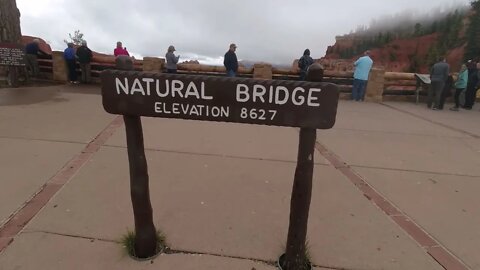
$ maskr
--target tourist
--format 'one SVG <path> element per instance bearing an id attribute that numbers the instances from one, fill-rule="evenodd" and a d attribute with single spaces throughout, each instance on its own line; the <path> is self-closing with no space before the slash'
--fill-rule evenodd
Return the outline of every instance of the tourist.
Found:
<path id="1" fill-rule="evenodd" d="M 91 67 L 92 51 L 87 47 L 87 43 L 86 41 L 82 41 L 82 45 L 77 49 L 76 54 L 80 67 L 82 74 L 81 78 L 81 82 L 86 83 L 90 83 L 91 79 Z"/>
<path id="2" fill-rule="evenodd" d="M 234 43 L 230 44 L 229 50 L 225 53 L 224 60 L 224 65 L 226 69 L 226 73 L 228 77 L 234 77 L 237 75 L 238 69 L 238 62 L 237 57 L 235 52 L 237 47 Z"/>
<path id="3" fill-rule="evenodd" d="M 446 61 L 446 57 L 441 57 L 437 63 L 433 65 L 430 73 L 431 85 L 428 92 L 428 97 L 427 106 L 434 110 L 438 110 L 442 109 L 441 102 L 442 96 L 446 82 L 449 76 L 449 69 L 450 69 L 449 65 Z"/>
<path id="4" fill-rule="evenodd" d="M 172 45 L 168 47 L 168 50 L 165 57 L 166 57 L 166 65 L 167 73 L 177 73 L 177 64 L 179 60 L 180 56 L 176 56 L 174 55 L 174 51 L 176 51 L 175 47 Z"/>
<path id="5" fill-rule="evenodd" d="M 475 102 L 477 89 L 478 89 L 479 79 L 479 74 L 478 74 L 480 71 L 478 65 L 478 61 L 470 60 L 467 62 L 468 74 L 468 80 L 465 95 L 465 104 L 463 108 L 468 109 L 466 110 L 471 110 Z"/>
<path id="6" fill-rule="evenodd" d="M 122 42 L 118 41 L 115 49 L 114 50 L 114 56 L 122 56 L 120 55 L 130 56 L 127 50 L 127 49 L 122 46 Z"/>
<path id="7" fill-rule="evenodd" d="M 458 77 L 454 85 L 456 90 L 455 93 L 454 97 L 455 101 L 455 106 L 451 108 L 449 109 L 453 111 L 458 111 L 460 106 L 460 96 L 462 92 L 464 92 L 467 86 L 468 78 L 468 70 L 466 65 L 464 63 L 461 68 L 459 72 Z"/>
<path id="8" fill-rule="evenodd" d="M 299 69 L 300 67 L 300 80 L 303 81 L 304 81 L 306 77 L 307 71 L 310 65 L 311 65 L 315 62 L 314 61 L 310 56 L 310 50 L 308 49 L 306 49 L 303 54 L 303 56 L 299 59 L 298 64 Z"/>
<path id="9" fill-rule="evenodd" d="M 69 43 L 68 42 L 67 47 L 64 51 L 64 58 L 67 64 L 68 70 L 68 76 L 70 83 L 78 84 L 77 78 L 76 67 L 76 56 L 75 52 L 74 45 L 73 43 Z"/>
<path id="10" fill-rule="evenodd" d="M 38 77 L 39 73 L 38 55 L 40 54 L 44 54 L 45 53 L 41 51 L 39 47 L 39 39 L 34 39 L 33 41 L 27 44 L 25 48 L 26 58 L 27 69 L 30 73 L 32 77 Z"/>
<path id="11" fill-rule="evenodd" d="M 370 51 L 366 51 L 363 56 L 358 59 L 354 64 L 355 69 L 354 74 L 354 80 L 352 90 L 352 100 L 359 101 L 364 101 L 364 98 L 370 71 L 373 65 L 373 61 L 370 57 Z"/>

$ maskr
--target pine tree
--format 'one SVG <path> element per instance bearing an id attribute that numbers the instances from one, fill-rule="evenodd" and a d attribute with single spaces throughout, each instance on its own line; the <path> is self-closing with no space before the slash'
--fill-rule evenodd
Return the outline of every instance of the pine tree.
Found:
<path id="1" fill-rule="evenodd" d="M 471 5 L 475 13 L 470 18 L 470 22 L 467 31 L 467 45 L 464 57 L 465 61 L 479 57 L 480 53 L 480 0 L 472 1 Z"/>
<path id="2" fill-rule="evenodd" d="M 84 34 L 79 31 L 81 30 L 76 30 L 73 35 L 69 33 L 69 37 L 70 41 L 66 40 L 63 41 L 67 44 L 69 43 L 73 43 L 75 45 L 80 45 L 85 41 L 84 38 Z"/>
<path id="3" fill-rule="evenodd" d="M 422 25 L 420 23 L 416 23 L 414 27 L 414 36 L 417 37 L 422 35 Z"/>

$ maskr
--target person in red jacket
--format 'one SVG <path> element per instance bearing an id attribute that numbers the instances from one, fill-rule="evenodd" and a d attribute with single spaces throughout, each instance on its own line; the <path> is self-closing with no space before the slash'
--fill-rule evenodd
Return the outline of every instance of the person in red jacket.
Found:
<path id="1" fill-rule="evenodd" d="M 119 56 L 121 55 L 130 56 L 127 50 L 127 49 L 122 47 L 122 42 L 118 41 L 120 42 L 117 42 L 117 46 L 114 50 L 114 56 Z"/>

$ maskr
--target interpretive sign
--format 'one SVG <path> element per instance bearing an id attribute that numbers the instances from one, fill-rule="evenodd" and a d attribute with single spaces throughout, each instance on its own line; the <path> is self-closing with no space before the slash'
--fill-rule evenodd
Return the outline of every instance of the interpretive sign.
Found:
<path id="1" fill-rule="evenodd" d="M 22 46 L 18 44 L 12 43 L 0 43 L 0 65 L 3 66 L 25 66 L 25 53 Z"/>
<path id="2" fill-rule="evenodd" d="M 330 129 L 335 123 L 339 94 L 338 86 L 329 83 L 270 80 L 259 80 L 244 78 L 233 78 L 191 75 L 168 74 L 107 70 L 102 73 L 102 87 L 103 105 L 106 111 L 113 114 L 213 121 L 296 127 L 320 129 Z"/>
<path id="3" fill-rule="evenodd" d="M 421 81 L 422 83 L 427 84 L 431 84 L 430 75 L 424 74 L 415 74 L 416 79 Z"/>

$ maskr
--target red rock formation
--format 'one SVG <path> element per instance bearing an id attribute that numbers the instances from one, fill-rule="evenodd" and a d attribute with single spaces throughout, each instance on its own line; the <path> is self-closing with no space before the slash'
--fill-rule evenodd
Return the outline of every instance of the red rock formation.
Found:
<path id="1" fill-rule="evenodd" d="M 437 34 L 423 36 L 409 39 L 400 39 L 394 40 L 381 48 L 371 48 L 371 56 L 374 61 L 374 66 L 383 66 L 387 71 L 398 72 L 409 72 L 413 57 L 423 60 L 417 72 L 428 73 L 430 67 L 424 60 L 435 43 L 437 42 L 438 36 Z M 326 56 L 320 60 L 327 70 L 347 71 L 353 69 L 352 63 L 363 54 L 357 55 L 349 59 L 341 59 L 338 53 L 339 49 L 352 48 L 355 41 L 347 37 L 337 38 L 336 44 L 328 47 Z M 449 51 L 446 53 L 447 61 L 451 66 L 453 71 L 457 70 L 461 67 L 464 51 L 464 46 L 462 46 Z"/>
<path id="2" fill-rule="evenodd" d="M 49 44 L 48 44 L 42 39 L 37 37 L 27 36 L 22 36 L 22 44 L 25 45 L 29 43 L 33 42 L 34 39 L 38 39 L 40 42 L 39 41 L 39 46 L 40 50 L 48 54 L 52 54 L 52 50 Z"/>

